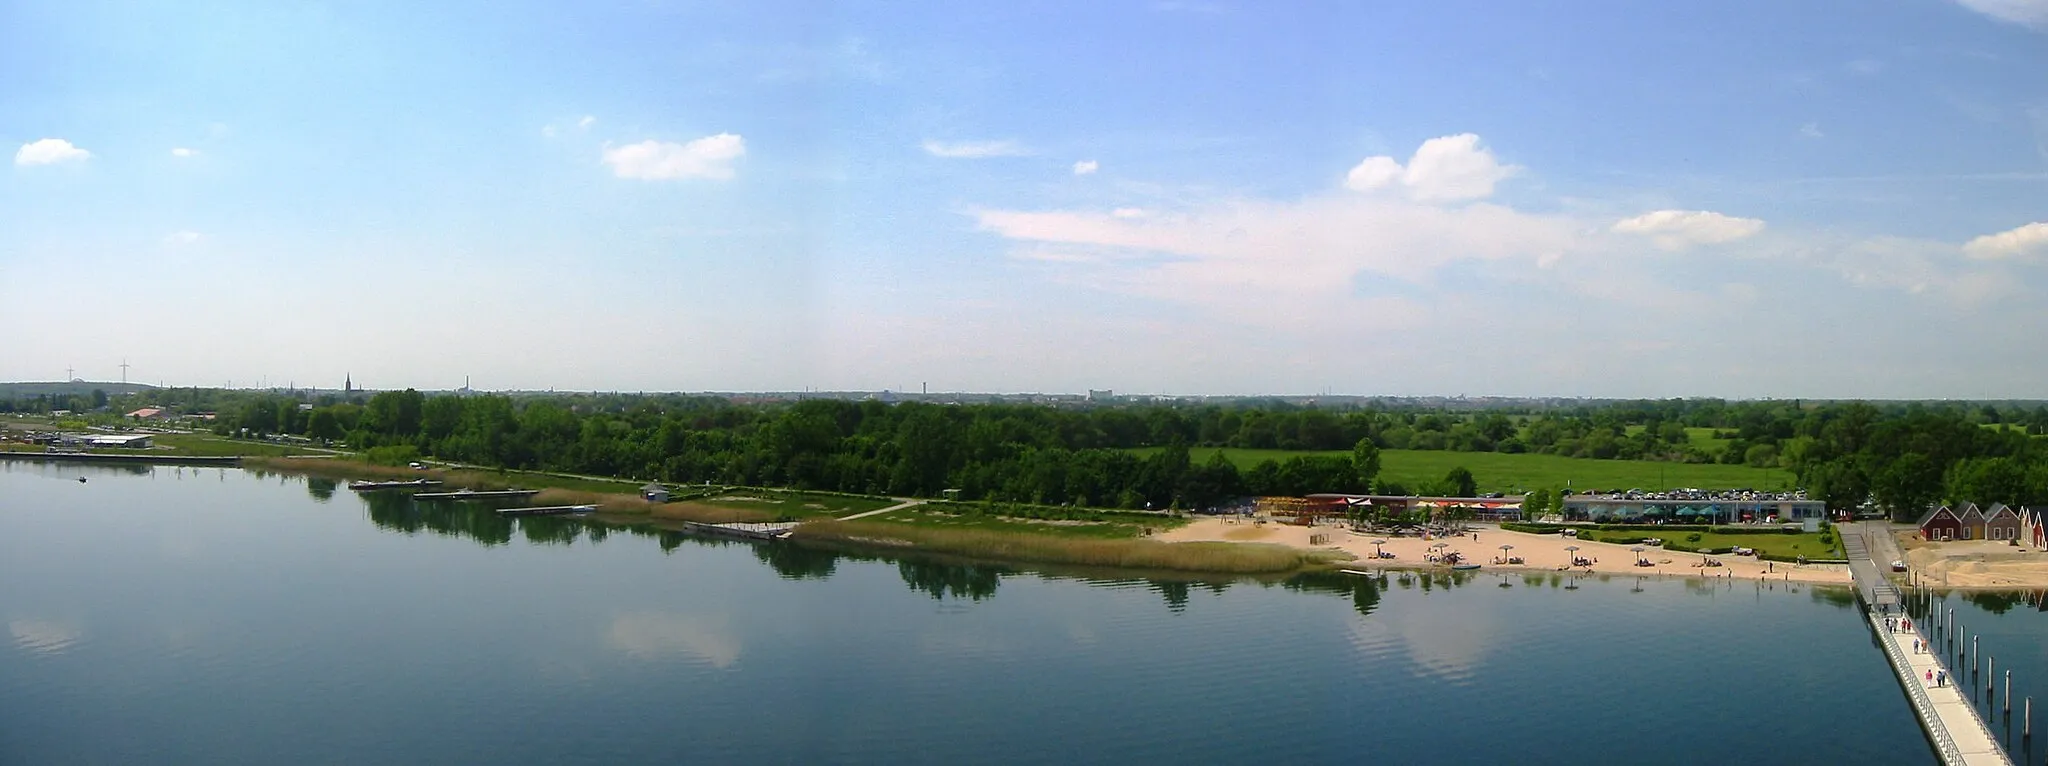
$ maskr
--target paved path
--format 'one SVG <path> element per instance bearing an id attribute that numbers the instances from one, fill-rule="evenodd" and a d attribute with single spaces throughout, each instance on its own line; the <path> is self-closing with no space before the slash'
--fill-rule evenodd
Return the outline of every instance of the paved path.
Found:
<path id="1" fill-rule="evenodd" d="M 1996 738 L 1984 724 L 1970 698 L 1966 697 L 1968 680 L 1951 677 L 1945 686 L 1930 686 L 1926 679 L 1928 671 L 1945 672 L 1940 655 L 1925 650 L 1925 639 L 1916 622 L 1914 631 L 1887 631 L 1884 621 L 1887 615 L 1872 613 L 1867 616 L 1916 714 L 1934 745 L 1938 757 L 1945 766 L 1976 765 L 2011 766 L 2012 762 Z M 1916 653 L 1913 648 L 1915 639 L 1922 640 L 1922 650 Z"/>
<path id="2" fill-rule="evenodd" d="M 853 520 L 886 513 L 911 507 L 922 504 L 927 501 L 918 499 L 893 498 L 902 501 L 898 504 L 872 511 L 855 514 L 839 518 L 839 520 Z"/>

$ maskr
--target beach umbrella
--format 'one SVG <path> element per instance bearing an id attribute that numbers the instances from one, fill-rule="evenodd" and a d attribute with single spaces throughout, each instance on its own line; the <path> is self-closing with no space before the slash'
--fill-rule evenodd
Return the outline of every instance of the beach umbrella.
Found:
<path id="1" fill-rule="evenodd" d="M 1371 542 L 1376 546 L 1376 557 L 1381 557 L 1381 548 L 1387 541 L 1383 539 L 1375 539 Z"/>
<path id="2" fill-rule="evenodd" d="M 1570 563 L 1576 565 L 1577 561 L 1576 552 L 1580 547 L 1575 545 L 1565 546 L 1565 549 L 1568 553 Z"/>
<path id="3" fill-rule="evenodd" d="M 1645 549 L 1641 546 L 1634 546 L 1629 549 L 1636 554 L 1640 564 L 1640 562 L 1645 560 L 1641 554 Z"/>
<path id="4" fill-rule="evenodd" d="M 1512 544 L 1504 544 L 1498 547 L 1503 551 L 1503 562 L 1505 564 L 1510 552 L 1514 547 Z"/>

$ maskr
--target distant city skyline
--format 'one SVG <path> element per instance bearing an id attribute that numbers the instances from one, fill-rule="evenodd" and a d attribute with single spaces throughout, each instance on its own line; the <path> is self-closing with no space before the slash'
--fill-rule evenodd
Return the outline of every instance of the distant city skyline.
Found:
<path id="1" fill-rule="evenodd" d="M 258 382 L 438 389 L 635 391 L 919 391 L 1264 395 L 1990 399 L 2048 397 L 2048 275 L 2048 0 L 1692 1 L 1646 4 L 1119 2 L 838 4 L 785 0 L 573 6 L 533 3 L 144 6 L 118 2 L 0 3 L 0 157 L 0 322 L 12 329 L 0 355 L 0 380 L 129 379 L 183 386 Z"/>

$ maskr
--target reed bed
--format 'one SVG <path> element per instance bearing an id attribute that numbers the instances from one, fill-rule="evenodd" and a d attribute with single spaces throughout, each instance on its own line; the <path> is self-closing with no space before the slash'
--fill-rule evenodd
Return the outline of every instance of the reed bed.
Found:
<path id="1" fill-rule="evenodd" d="M 1169 543 L 1154 540 L 1083 538 L 1028 533 L 930 528 L 880 522 L 817 521 L 798 526 L 793 534 L 796 538 L 910 548 L 982 559 L 1187 572 L 1241 574 L 1283 573 L 1330 562 L 1331 555 L 1270 544 L 1193 542 Z"/>

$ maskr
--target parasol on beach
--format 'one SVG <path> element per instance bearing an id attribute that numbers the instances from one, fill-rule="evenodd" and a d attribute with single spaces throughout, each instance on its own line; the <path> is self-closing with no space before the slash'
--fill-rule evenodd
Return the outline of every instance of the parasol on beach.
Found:
<path id="1" fill-rule="evenodd" d="M 1376 551 L 1376 557 L 1384 558 L 1381 548 L 1387 541 L 1384 539 L 1375 539 L 1370 542 L 1375 545 Z"/>
<path id="2" fill-rule="evenodd" d="M 1641 555 L 1645 549 L 1643 546 L 1633 546 L 1629 549 L 1637 555 L 1639 566 L 1647 560 Z"/>
<path id="3" fill-rule="evenodd" d="M 1509 552 L 1515 547 L 1510 544 L 1504 544 L 1499 546 L 1503 553 L 1502 557 L 1502 561 L 1505 565 L 1509 557 Z"/>
<path id="4" fill-rule="evenodd" d="M 1574 545 L 1564 547 L 1568 554 L 1568 560 L 1570 565 L 1577 565 L 1576 551 L 1578 551 L 1581 547 Z"/>

